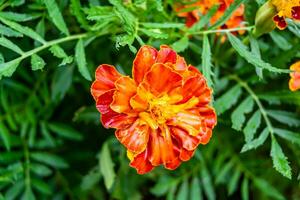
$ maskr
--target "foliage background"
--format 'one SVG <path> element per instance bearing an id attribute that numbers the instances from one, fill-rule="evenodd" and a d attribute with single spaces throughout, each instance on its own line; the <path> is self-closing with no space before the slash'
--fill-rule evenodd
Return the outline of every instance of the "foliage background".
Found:
<path id="1" fill-rule="evenodd" d="M 290 21 L 289 29 L 284 31 L 274 31 L 256 39 L 251 34 L 257 9 L 265 0 L 237 0 L 215 25 L 209 24 L 209 14 L 190 29 L 186 28 L 182 18 L 178 18 L 172 8 L 176 2 L 172 0 L 130 0 L 122 2 L 118 0 L 101 1 L 97 0 L 82 1 L 76 0 L 38 0 L 34 1 L 16 0 L 0 0 L 0 105 L 0 199 L 20 199 L 24 200 L 43 199 L 128 199 L 132 200 L 145 199 L 191 200 L 206 199 L 300 199 L 300 158 L 300 119 L 300 92 L 293 93 L 288 90 L 289 66 L 300 58 L 299 24 Z M 209 144 L 199 147 L 194 157 L 174 171 L 169 171 L 160 167 L 145 176 L 137 175 L 134 169 L 130 168 L 125 149 L 118 142 L 113 134 L 114 130 L 106 130 L 99 124 L 99 116 L 89 91 L 94 71 L 98 65 L 103 63 L 114 64 L 123 74 L 131 74 L 131 66 L 136 50 L 143 44 L 149 44 L 158 48 L 160 44 L 169 44 L 186 58 L 187 62 L 199 67 L 214 90 L 214 105 L 218 113 L 218 125 Z M 246 7 L 245 35 L 233 36 L 229 30 L 219 30 L 215 27 L 222 25 L 231 14 L 243 2 Z M 223 44 L 220 40 L 220 35 L 227 35 L 227 39 Z"/>

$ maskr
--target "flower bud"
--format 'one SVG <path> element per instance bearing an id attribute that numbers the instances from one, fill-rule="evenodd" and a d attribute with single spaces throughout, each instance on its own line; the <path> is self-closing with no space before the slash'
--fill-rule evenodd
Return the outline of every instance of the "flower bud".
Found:
<path id="1" fill-rule="evenodd" d="M 272 31 L 276 28 L 276 24 L 274 23 L 273 18 L 277 13 L 276 8 L 271 2 L 270 0 L 263 5 L 259 8 L 256 14 L 255 21 L 255 27 L 253 31 L 254 36 L 257 37 L 261 36 L 263 34 L 268 33 Z"/>

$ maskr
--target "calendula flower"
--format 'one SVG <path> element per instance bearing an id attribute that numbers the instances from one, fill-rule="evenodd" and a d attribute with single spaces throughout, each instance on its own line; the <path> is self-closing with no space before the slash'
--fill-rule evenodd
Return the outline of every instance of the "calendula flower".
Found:
<path id="1" fill-rule="evenodd" d="M 292 65 L 291 64 L 290 70 L 295 71 L 290 73 L 291 78 L 289 82 L 289 87 L 291 91 L 295 91 L 300 89 L 300 61 L 297 62 Z"/>
<path id="2" fill-rule="evenodd" d="M 139 174 L 147 173 L 157 166 L 162 165 L 166 168 L 172 170 L 178 167 L 182 161 L 186 161 L 190 159 L 198 145 L 208 143 L 212 134 L 212 130 L 216 123 L 216 115 L 214 110 L 209 104 L 211 100 L 211 90 L 207 85 L 205 78 L 195 67 L 186 64 L 184 58 L 176 54 L 177 53 L 167 46 L 163 45 L 159 51 L 149 46 L 144 46 L 140 48 L 133 63 L 132 77 L 121 75 L 113 66 L 105 64 L 99 66 L 96 71 L 96 79 L 91 87 L 91 92 L 96 102 L 96 106 L 101 114 L 101 121 L 104 127 L 116 129 L 115 135 L 120 142 L 127 148 L 127 154 L 130 160 L 130 166 L 134 167 Z"/>
<path id="3" fill-rule="evenodd" d="M 215 5 L 219 5 L 218 11 L 214 14 L 210 20 L 210 23 L 213 24 L 221 18 L 226 10 L 234 1 L 235 0 L 200 0 L 194 3 L 182 5 L 177 5 L 175 9 L 180 17 L 186 17 L 186 26 L 190 27 L 200 19 L 200 16 L 206 15 L 209 10 Z M 233 14 L 221 28 L 225 29 L 241 27 L 244 20 L 244 5 L 242 5 L 236 10 L 235 10 Z M 184 10 L 189 10 L 188 12 L 184 12 Z M 183 2 L 188 3 L 188 0 Z M 240 31 L 241 34 L 245 31 Z"/>
<path id="4" fill-rule="evenodd" d="M 276 7 L 278 13 L 273 17 L 273 20 L 278 28 L 281 30 L 285 29 L 287 26 L 286 18 L 288 18 L 296 20 L 300 20 L 300 0 L 271 0 L 272 4 Z"/>

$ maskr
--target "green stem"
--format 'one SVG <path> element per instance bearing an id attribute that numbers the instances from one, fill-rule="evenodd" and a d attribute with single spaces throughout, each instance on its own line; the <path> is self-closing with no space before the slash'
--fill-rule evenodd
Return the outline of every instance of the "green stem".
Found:
<path id="1" fill-rule="evenodd" d="M 249 31 L 253 29 L 255 27 L 253 26 L 247 26 L 249 27 L 244 27 L 236 28 L 228 29 L 212 30 L 201 31 L 190 33 L 187 34 L 192 35 L 199 35 L 204 34 L 219 33 L 225 33 L 238 31 L 242 30 Z"/>
<path id="2" fill-rule="evenodd" d="M 232 75 L 228 77 L 230 78 L 228 79 L 234 80 L 246 90 L 251 96 L 256 103 L 259 108 L 262 115 L 266 123 L 268 130 L 273 137 L 274 129 L 267 115 L 267 113 L 261 102 L 258 97 L 255 93 L 249 86 L 247 83 L 242 80 L 237 76 L 236 75 Z"/>
<path id="3" fill-rule="evenodd" d="M 30 169 L 30 164 L 29 151 L 27 141 L 23 140 L 24 151 L 25 163 L 25 184 L 26 188 L 31 188 L 31 184 Z"/>

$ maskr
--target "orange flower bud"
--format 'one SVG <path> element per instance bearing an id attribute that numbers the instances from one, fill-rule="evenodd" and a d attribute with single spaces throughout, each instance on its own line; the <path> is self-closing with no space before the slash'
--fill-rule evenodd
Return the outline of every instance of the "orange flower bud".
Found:
<path id="1" fill-rule="evenodd" d="M 289 87 L 291 91 L 295 91 L 300 89 L 300 61 L 297 62 L 292 65 L 291 64 L 290 70 L 295 71 L 290 73 L 291 78 L 289 82 Z"/>

